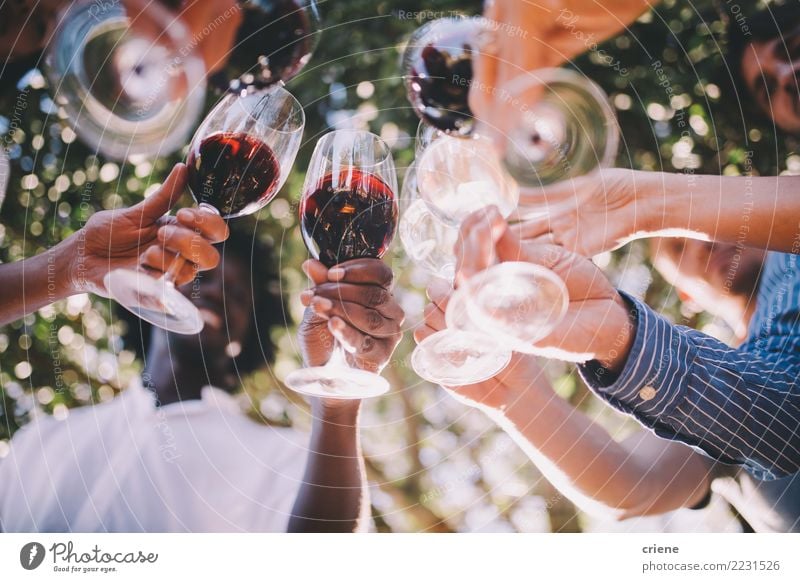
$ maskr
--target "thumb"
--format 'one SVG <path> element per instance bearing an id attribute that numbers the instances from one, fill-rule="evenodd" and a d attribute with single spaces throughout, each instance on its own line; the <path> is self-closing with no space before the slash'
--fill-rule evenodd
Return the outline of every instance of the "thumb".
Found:
<path id="1" fill-rule="evenodd" d="M 568 250 L 558 245 L 527 241 L 523 241 L 517 232 L 512 229 L 507 229 L 496 245 L 496 252 L 500 261 L 505 262 L 519 261 L 539 265 L 551 270 L 560 262 L 571 254 Z"/>
<path id="2" fill-rule="evenodd" d="M 475 211 L 462 221 L 456 246 L 458 259 L 456 280 L 461 283 L 467 280 L 477 273 L 491 266 L 495 257 L 495 246 L 504 232 L 508 230 L 508 224 L 495 206 L 491 206 L 486 209 Z"/>
<path id="3" fill-rule="evenodd" d="M 168 212 L 175 205 L 182 195 L 187 182 L 187 168 L 185 164 L 179 162 L 173 169 L 162 186 L 153 194 L 144 200 L 125 211 L 132 216 L 137 217 L 140 225 L 148 225 L 157 221 Z"/>

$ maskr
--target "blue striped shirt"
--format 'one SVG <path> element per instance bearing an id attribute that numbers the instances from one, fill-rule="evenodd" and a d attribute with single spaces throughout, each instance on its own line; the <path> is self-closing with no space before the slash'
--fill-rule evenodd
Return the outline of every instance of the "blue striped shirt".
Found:
<path id="1" fill-rule="evenodd" d="M 660 437 L 683 442 L 720 461 L 744 466 L 755 477 L 766 480 L 781 478 L 800 471 L 800 294 L 800 274 L 797 255 L 769 253 L 761 279 L 755 312 L 746 342 L 736 349 L 696 330 L 672 324 L 637 299 L 624 295 L 631 305 L 636 327 L 633 345 L 623 370 L 614 377 L 594 360 L 579 367 L 583 379 L 591 389 L 615 408 L 634 417 Z"/>

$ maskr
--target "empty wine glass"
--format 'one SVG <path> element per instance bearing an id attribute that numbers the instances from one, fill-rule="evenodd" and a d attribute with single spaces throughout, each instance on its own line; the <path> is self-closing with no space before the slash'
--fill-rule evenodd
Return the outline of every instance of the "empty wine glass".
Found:
<path id="1" fill-rule="evenodd" d="M 291 94 L 279 85 L 263 91 L 239 94 L 228 93 L 209 114 L 197 130 L 191 143 L 187 160 L 189 189 L 198 205 L 227 219 L 254 213 L 270 202 L 286 181 L 300 146 L 305 120 L 303 108 Z M 175 288 L 172 281 L 185 262 L 178 258 L 165 275 L 157 279 L 138 269 L 116 269 L 105 276 L 105 286 L 116 301 L 143 319 L 157 326 L 176 333 L 197 334 L 203 327 L 202 315 L 193 304 Z"/>
<path id="2" fill-rule="evenodd" d="M 519 200 L 519 187 L 504 169 L 490 139 L 474 134 L 471 139 L 461 139 L 443 135 L 426 147 L 416 164 L 416 181 L 420 195 L 434 215 L 447 224 L 458 228 L 465 217 L 474 211 L 493 205 L 497 207 L 503 217 L 509 217 L 517 207 Z"/>
<path id="3" fill-rule="evenodd" d="M 467 287 L 460 287 L 451 294 L 445 313 L 447 328 L 431 335 L 418 344 L 412 354 L 411 360 L 412 368 L 422 378 L 430 382 L 446 386 L 457 386 L 477 383 L 490 379 L 507 367 L 511 359 L 513 350 L 487 334 L 486 330 L 479 329 L 471 319 L 467 310 L 468 291 Z"/>
<path id="4" fill-rule="evenodd" d="M 445 312 L 446 329 L 430 336 L 421 342 L 412 354 L 412 367 L 419 376 L 433 383 L 452 386 L 479 383 L 495 376 L 509 364 L 513 352 L 536 354 L 544 353 L 534 344 L 549 335 L 562 320 L 568 308 L 568 294 L 563 281 L 551 271 L 538 265 L 524 262 L 505 262 L 493 266 L 477 274 L 453 292 L 449 300 Z"/>
<path id="5" fill-rule="evenodd" d="M 377 136 L 365 131 L 337 130 L 322 137 L 316 145 L 307 173 L 300 208 L 300 220 L 304 241 L 311 254 L 329 268 L 345 261 L 363 257 L 382 258 L 392 240 L 397 226 L 398 210 L 396 196 L 398 182 L 390 147 Z M 343 399 L 358 399 L 380 395 L 390 390 L 389 383 L 378 374 L 350 368 L 342 345 L 337 340 L 330 359 L 325 366 L 296 370 L 286 377 L 286 386 L 306 395 Z"/>
<path id="6" fill-rule="evenodd" d="M 133 155 L 153 157 L 168 155 L 184 145 L 202 111 L 205 95 L 205 65 L 196 51 L 188 29 L 175 15 L 158 3 L 147 0 L 129 0 L 128 6 L 142 4 L 133 22 L 121 2 L 98 2 L 94 0 L 78 0 L 69 4 L 60 17 L 45 59 L 45 69 L 55 101 L 65 109 L 67 119 L 80 139 L 93 149 L 109 158 L 123 160 Z"/>
<path id="7" fill-rule="evenodd" d="M 416 186 L 432 215 L 454 230 L 470 212 L 495 205 L 505 217 L 516 208 L 519 192 L 515 183 L 505 173 L 490 140 L 476 136 L 468 140 L 442 135 L 425 148 L 416 164 Z M 453 324 L 427 338 L 417 346 L 412 355 L 412 366 L 419 376 L 429 381 L 445 385 L 459 385 L 475 383 L 491 378 L 508 365 L 513 351 L 493 341 L 482 329 L 472 325 L 465 310 L 467 295 L 463 289 L 456 289 L 448 304 L 447 313 Z"/>
<path id="8" fill-rule="evenodd" d="M 549 194 L 548 187 L 556 183 L 586 175 L 598 169 L 611 166 L 614 162 L 619 142 L 619 130 L 614 113 L 603 90 L 586 77 L 568 69 L 538 69 L 522 74 L 500 90 L 504 105 L 498 108 L 490 123 L 481 123 L 478 131 L 493 139 L 506 169 L 523 188 L 520 201 L 522 213 L 534 213 L 543 214 L 570 200 L 560 200 Z"/>
<path id="9" fill-rule="evenodd" d="M 458 237 L 458 229 L 444 222 L 431 212 L 427 204 L 418 194 L 415 163 L 412 163 L 406 171 L 401 192 L 402 210 L 398 231 L 399 237 L 408 256 L 417 266 L 438 277 L 452 281 L 455 275 L 456 265 L 455 247 Z"/>
<path id="10" fill-rule="evenodd" d="M 486 20 L 481 17 L 467 17 L 455 16 L 430 21 L 415 31 L 409 39 L 403 58 L 403 70 L 405 75 L 408 98 L 418 116 L 426 123 L 450 135 L 468 136 L 474 128 L 475 118 L 469 107 L 468 99 L 473 73 L 473 58 L 487 40 L 491 32 Z"/>

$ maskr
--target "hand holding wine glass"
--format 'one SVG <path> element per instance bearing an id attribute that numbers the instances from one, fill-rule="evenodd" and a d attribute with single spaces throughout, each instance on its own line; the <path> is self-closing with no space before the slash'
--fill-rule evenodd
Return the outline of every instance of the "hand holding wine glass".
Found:
<path id="1" fill-rule="evenodd" d="M 562 280 L 568 295 L 566 310 L 544 337 L 531 344 L 538 354 L 563 360 L 580 362 L 596 359 L 612 370 L 624 363 L 634 336 L 634 328 L 630 320 L 628 306 L 600 269 L 588 259 L 556 245 L 544 244 L 521 240 L 516 226 L 510 227 L 495 208 L 488 212 L 474 213 L 462 224 L 458 249 L 459 262 L 456 281 L 464 284 L 496 263 L 529 263 L 549 270 Z"/>
<path id="2" fill-rule="evenodd" d="M 276 86 L 264 91 L 244 93 L 228 93 L 208 115 L 196 132 L 189 149 L 188 164 L 188 185 L 199 207 L 211 215 L 227 219 L 254 213 L 271 201 L 285 182 L 299 149 L 305 121 L 303 108 L 291 94 L 281 87 Z M 203 321 L 197 308 L 175 288 L 174 274 L 180 270 L 179 265 L 158 280 L 138 270 L 118 269 L 106 275 L 105 284 L 114 299 L 141 318 L 155 325 L 176 333 L 195 334 L 203 328 Z"/>
<path id="3" fill-rule="evenodd" d="M 301 302 L 306 308 L 298 333 L 303 360 L 308 366 L 322 366 L 331 359 L 334 341 L 338 341 L 345 346 L 345 357 L 349 365 L 358 369 L 379 373 L 384 368 L 402 337 L 401 327 L 404 320 L 404 314 L 392 293 L 393 274 L 390 268 L 379 259 L 364 258 L 347 261 L 330 270 L 317 260 L 307 260 L 302 267 L 314 286 L 301 294 Z"/>
<path id="4" fill-rule="evenodd" d="M 316 145 L 306 176 L 300 208 L 300 221 L 304 240 L 313 257 L 329 269 L 328 276 L 339 279 L 353 276 L 365 267 L 356 268 L 356 259 L 380 259 L 388 248 L 397 229 L 398 211 L 396 198 L 397 180 L 391 150 L 378 136 L 365 131 L 339 130 L 323 136 Z M 351 368 L 346 353 L 354 354 L 358 351 L 357 341 L 349 341 L 342 326 L 332 320 L 331 331 L 336 339 L 332 356 L 325 365 L 295 371 L 286 378 L 286 386 L 298 392 L 312 396 L 346 399 L 358 399 L 382 394 L 389 390 L 388 382 L 376 374 Z M 381 327 L 385 320 L 375 311 L 367 317 L 367 325 Z M 329 303 L 332 311 L 336 306 L 329 298 L 319 297 L 314 300 L 320 309 Z M 383 333 L 393 336 L 398 331 L 388 323 Z M 330 311 L 330 315 L 342 319 L 343 312 Z"/>
<path id="5" fill-rule="evenodd" d="M 84 245 L 72 254 L 69 271 L 74 292 L 92 292 L 107 296 L 104 279 L 110 269 L 131 268 L 142 265 L 158 275 L 173 268 L 178 262 L 182 266 L 176 273 L 176 284 L 182 284 L 191 280 L 198 270 L 214 269 L 219 260 L 219 254 L 212 245 L 227 239 L 228 227 L 222 219 L 198 208 L 182 208 L 174 217 L 166 215 L 180 198 L 186 185 L 187 173 L 184 164 L 177 164 L 161 187 L 153 194 L 138 204 L 127 209 L 102 211 L 92 215 L 87 222 L 80 237 Z"/>

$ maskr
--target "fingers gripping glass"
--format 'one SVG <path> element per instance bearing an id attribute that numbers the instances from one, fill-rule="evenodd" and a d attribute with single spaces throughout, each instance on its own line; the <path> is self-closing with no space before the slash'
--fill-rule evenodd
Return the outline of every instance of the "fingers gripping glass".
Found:
<path id="1" fill-rule="evenodd" d="M 447 328 L 423 340 L 412 355 L 412 366 L 419 376 L 437 384 L 455 386 L 479 383 L 495 376 L 508 366 L 513 352 L 536 354 L 541 353 L 534 344 L 550 334 L 563 319 L 568 305 L 568 296 L 564 283 L 551 271 L 540 266 L 524 262 L 506 262 L 494 266 L 478 274 L 454 292 L 448 303 L 445 314 Z"/>
<path id="2" fill-rule="evenodd" d="M 461 385 L 477 383 L 493 377 L 508 365 L 513 351 L 528 351 L 533 349 L 532 344 L 551 332 L 564 313 L 567 299 L 565 286 L 554 273 L 536 265 L 515 262 L 497 265 L 479 274 L 453 293 L 446 310 L 447 328 L 427 338 L 417 346 L 412 356 L 412 366 L 419 375 L 428 381 L 445 385 Z M 517 206 L 519 192 L 516 182 L 507 175 L 490 140 L 476 135 L 470 141 L 443 136 L 426 147 L 417 163 L 416 176 L 419 192 L 434 215 L 452 225 L 459 225 L 469 213 L 494 205 L 506 218 Z"/>
<path id="3" fill-rule="evenodd" d="M 228 93 L 209 114 L 198 129 L 190 145 L 187 161 L 189 187 L 195 200 L 201 207 L 226 219 L 252 214 L 262 208 L 272 200 L 286 181 L 300 146 L 305 120 L 303 108 L 292 95 L 282 87 L 275 86 L 260 92 L 240 94 Z M 186 261 L 178 257 L 164 276 L 156 280 L 140 270 L 120 269 L 110 272 L 105 279 L 105 286 L 115 300 L 146 321 L 175 333 L 194 334 L 202 330 L 203 322 L 199 312 L 190 301 L 175 288 L 174 281 Z"/>
<path id="4" fill-rule="evenodd" d="M 307 172 L 300 208 L 300 220 L 304 241 L 311 254 L 328 268 L 351 259 L 383 257 L 395 234 L 398 217 L 396 172 L 390 149 L 378 136 L 364 131 L 340 130 L 325 135 L 317 144 Z M 379 375 L 350 367 L 345 349 L 354 358 L 358 346 L 342 345 L 340 333 L 334 332 L 335 338 L 332 356 L 325 366 L 297 370 L 286 377 L 286 385 L 293 390 L 307 395 L 343 399 L 358 399 L 381 395 L 390 389 L 389 383 Z"/>

